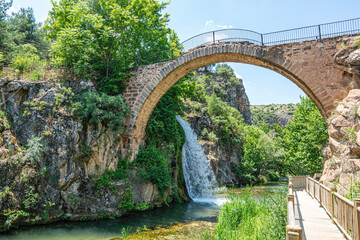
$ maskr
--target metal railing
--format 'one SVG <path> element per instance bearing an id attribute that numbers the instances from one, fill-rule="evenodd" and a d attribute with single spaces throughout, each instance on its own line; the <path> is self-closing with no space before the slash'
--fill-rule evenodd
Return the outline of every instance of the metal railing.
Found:
<path id="1" fill-rule="evenodd" d="M 207 32 L 197 35 L 186 40 L 172 49 L 159 52 L 151 53 L 149 52 L 136 55 L 136 65 L 141 65 L 172 60 L 181 54 L 191 49 L 208 44 L 214 44 L 224 42 L 247 42 L 262 46 L 267 46 L 291 43 L 296 42 L 321 39 L 339 36 L 356 34 L 360 33 L 360 18 L 346 20 L 340 21 L 286 30 L 267 33 L 262 34 L 254 31 L 243 29 L 226 29 Z"/>

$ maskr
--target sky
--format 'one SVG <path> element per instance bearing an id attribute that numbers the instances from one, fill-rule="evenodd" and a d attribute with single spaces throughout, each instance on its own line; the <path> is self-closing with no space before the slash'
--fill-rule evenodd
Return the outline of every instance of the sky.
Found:
<path id="1" fill-rule="evenodd" d="M 343 20 L 360 17 L 359 4 L 359 0 L 303 0 L 299 1 L 287 0 L 176 0 L 172 0 L 164 12 L 169 13 L 170 17 L 169 27 L 175 30 L 179 37 L 181 42 L 191 37 L 204 32 L 222 29 L 233 28 L 249 29 L 257 32 L 264 33 L 324 23 Z M 302 90 L 286 78 L 273 71 L 263 68 L 246 64 L 234 63 L 228 63 L 235 71 L 237 75 L 242 76 L 244 83 L 246 92 L 252 105 L 266 104 L 293 103 L 299 102 L 300 97 L 305 95 Z M 17 11 L 21 7 L 33 7 L 37 22 L 43 22 L 51 8 L 51 4 L 50 0 L 13 0 L 13 5 L 10 11 Z"/>

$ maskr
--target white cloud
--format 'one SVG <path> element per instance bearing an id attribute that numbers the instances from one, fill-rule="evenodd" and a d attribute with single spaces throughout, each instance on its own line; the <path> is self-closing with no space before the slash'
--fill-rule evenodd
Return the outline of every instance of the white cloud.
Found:
<path id="1" fill-rule="evenodd" d="M 213 25 L 214 21 L 213 23 L 213 20 L 207 20 L 205 23 L 205 27 L 209 27 Z"/>
<path id="2" fill-rule="evenodd" d="M 207 20 L 205 23 L 205 27 L 213 27 L 221 29 L 226 29 L 233 28 L 233 26 L 231 25 L 224 25 L 214 24 L 214 21 L 212 20 Z"/>

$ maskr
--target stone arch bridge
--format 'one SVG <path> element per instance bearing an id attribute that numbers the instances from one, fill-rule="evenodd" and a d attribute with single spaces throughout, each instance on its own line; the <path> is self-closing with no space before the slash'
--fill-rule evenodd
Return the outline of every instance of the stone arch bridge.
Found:
<path id="1" fill-rule="evenodd" d="M 353 81 L 353 77 L 346 71 L 347 67 L 337 64 L 334 60 L 335 54 L 340 50 L 346 36 L 306 41 L 270 46 L 257 45 L 247 42 L 221 42 L 206 44 L 192 49 L 184 53 L 174 60 L 139 67 L 133 70 L 133 76 L 127 80 L 127 87 L 123 95 L 131 110 L 131 115 L 127 121 L 127 129 L 123 138 L 123 152 L 137 153 L 139 146 L 144 143 L 145 131 L 147 124 L 153 110 L 162 96 L 179 80 L 192 71 L 211 64 L 223 62 L 234 62 L 250 64 L 270 69 L 282 75 L 293 82 L 308 95 L 318 108 L 325 119 L 329 117 L 336 106 L 336 102 L 344 98 L 351 89 L 360 87 L 359 83 Z"/>

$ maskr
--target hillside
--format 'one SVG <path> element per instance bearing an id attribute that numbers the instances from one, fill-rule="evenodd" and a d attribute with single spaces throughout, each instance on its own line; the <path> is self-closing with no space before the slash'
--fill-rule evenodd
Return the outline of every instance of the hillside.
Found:
<path id="1" fill-rule="evenodd" d="M 258 105 L 254 105 L 250 106 L 250 110 L 253 118 L 253 122 L 256 124 L 267 123 L 271 125 L 275 123 L 276 124 L 283 126 L 287 125 L 288 121 L 292 119 L 294 115 L 294 112 L 296 108 L 296 104 L 290 104 L 280 104 Z"/>

